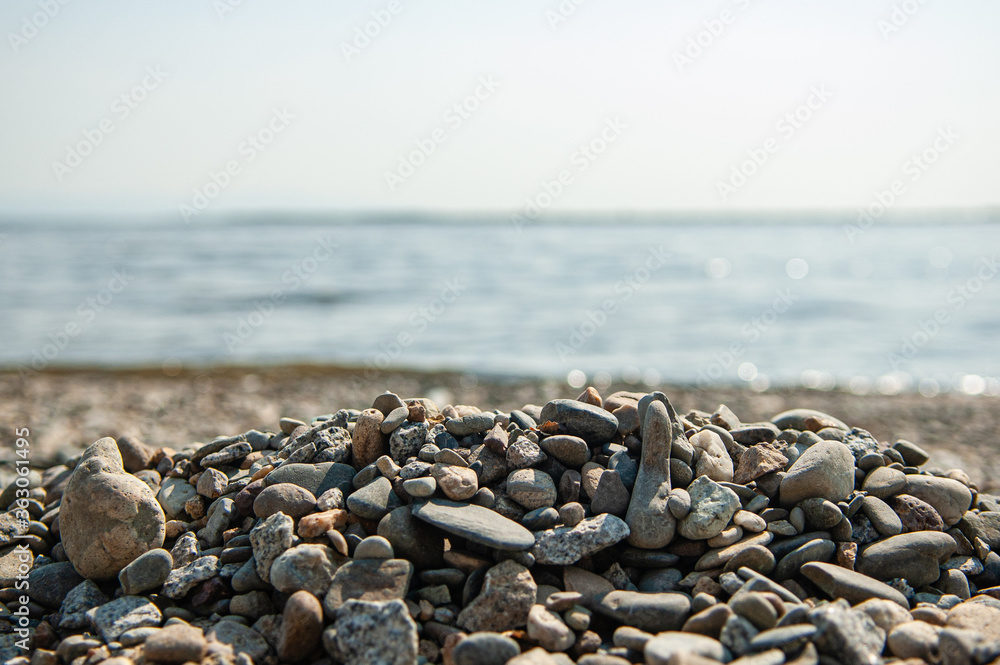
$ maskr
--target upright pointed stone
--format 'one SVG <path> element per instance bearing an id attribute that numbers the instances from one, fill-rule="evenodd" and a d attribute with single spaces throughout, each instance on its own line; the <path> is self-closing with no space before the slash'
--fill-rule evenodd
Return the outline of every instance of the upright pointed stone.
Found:
<path id="1" fill-rule="evenodd" d="M 676 520 L 667 507 L 671 487 L 669 465 L 671 449 L 676 437 L 685 437 L 672 407 L 666 399 L 651 401 L 646 407 L 643 421 L 641 458 L 638 472 L 625 520 L 631 531 L 627 541 L 631 546 L 648 549 L 658 549 L 670 543 L 675 534 Z"/>

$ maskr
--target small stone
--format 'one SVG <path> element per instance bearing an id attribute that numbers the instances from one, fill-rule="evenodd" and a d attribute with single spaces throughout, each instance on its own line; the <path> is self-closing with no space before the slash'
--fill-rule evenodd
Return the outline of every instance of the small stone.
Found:
<path id="1" fill-rule="evenodd" d="M 905 494 L 899 494 L 891 499 L 891 506 L 899 518 L 904 533 L 923 531 L 945 531 L 945 524 L 942 518 L 930 504 L 913 496 Z"/>
<path id="2" fill-rule="evenodd" d="M 234 615 L 246 617 L 251 620 L 256 620 L 265 615 L 273 614 L 275 610 L 269 594 L 261 590 L 256 590 L 248 593 L 237 595 L 230 599 L 229 612 Z"/>
<path id="3" fill-rule="evenodd" d="M 141 627 L 158 626 L 162 623 L 163 617 L 160 609 L 146 598 L 135 596 L 124 596 L 90 610 L 86 614 L 106 642 L 116 641 L 120 635 L 126 631 Z"/>
<path id="4" fill-rule="evenodd" d="M 668 501 L 668 508 L 672 515 L 678 520 L 683 520 L 690 512 L 692 506 L 690 494 L 685 489 L 677 488 L 671 491 Z"/>
<path id="5" fill-rule="evenodd" d="M 256 516 L 260 518 L 266 518 L 279 512 L 294 518 L 301 517 L 310 513 L 315 509 L 316 499 L 308 490 L 291 483 L 281 483 L 268 486 L 254 500 L 253 509 Z"/>
<path id="6" fill-rule="evenodd" d="M 862 505 L 862 509 L 874 528 L 883 536 L 893 536 L 902 533 L 903 526 L 899 517 L 891 507 L 879 498 L 872 496 L 866 496 Z"/>
<path id="7" fill-rule="evenodd" d="M 958 522 L 971 505 L 972 496 L 968 487 L 961 482 L 948 478 L 920 475 L 908 475 L 905 493 L 915 497 L 931 505 L 942 519 L 946 527 L 950 527 Z"/>
<path id="8" fill-rule="evenodd" d="M 67 594 L 84 581 L 70 562 L 59 562 L 33 568 L 28 575 L 27 584 L 28 597 L 47 608 L 58 608 L 64 600 Z M 11 586 L 15 588 L 18 581 L 23 586 L 24 580 L 17 580 L 18 570 L 17 566 L 25 564 L 24 557 L 18 550 L 12 548 L 10 558 L 15 567 L 13 572 Z"/>
<path id="9" fill-rule="evenodd" d="M 163 549 L 153 549 L 138 557 L 119 573 L 119 581 L 125 595 L 136 595 L 143 592 L 161 588 L 173 568 L 173 560 L 169 552 Z"/>
<path id="10" fill-rule="evenodd" d="M 761 533 L 748 536 L 734 544 L 721 549 L 707 551 L 695 564 L 695 571 L 701 571 L 723 566 L 745 549 L 758 545 L 767 546 L 775 536 L 772 531 L 766 531 Z"/>
<path id="11" fill-rule="evenodd" d="M 851 609 L 847 602 L 842 599 L 809 611 L 808 620 L 820 630 L 814 643 L 820 653 L 829 656 L 846 665 L 864 665 L 880 662 L 886 639 L 885 632 L 876 626 L 873 620 L 865 613 Z"/>
<path id="12" fill-rule="evenodd" d="M 234 653 L 245 654 L 255 663 L 263 662 L 264 658 L 269 654 L 270 648 L 263 636 L 255 630 L 234 621 L 224 620 L 215 624 L 206 635 L 210 650 L 212 642 L 229 646 Z"/>
<path id="13" fill-rule="evenodd" d="M 424 503 L 414 505 L 411 512 L 414 516 L 453 535 L 464 538 L 485 546 L 505 550 L 524 550 L 532 547 L 535 543 L 535 536 L 521 525 L 491 510 L 477 505 L 456 503 L 439 499 L 432 499 Z"/>
<path id="14" fill-rule="evenodd" d="M 198 480 L 196 487 L 197 494 L 209 499 L 216 499 L 224 493 L 229 480 L 225 473 L 216 469 L 210 468 L 202 472 L 201 476 Z"/>
<path id="15" fill-rule="evenodd" d="M 546 530 L 552 528 L 558 524 L 560 520 L 559 512 L 555 508 L 550 507 L 546 508 L 540 508 L 525 514 L 521 521 L 524 526 L 533 532 Z"/>
<path id="16" fill-rule="evenodd" d="M 698 459 L 694 470 L 697 477 L 705 476 L 717 482 L 731 482 L 734 478 L 733 462 L 719 434 L 709 429 L 704 429 L 692 436 L 689 441 L 696 449 L 702 451 Z"/>
<path id="17" fill-rule="evenodd" d="M 63 494 L 59 517 L 61 542 L 68 559 L 83 577 L 98 580 L 114 578 L 128 564 L 145 552 L 162 546 L 165 535 L 165 515 L 148 485 L 125 471 L 120 452 L 114 439 L 103 437 L 85 450 L 70 478 Z"/>
<path id="18" fill-rule="evenodd" d="M 832 598 L 843 598 L 855 604 L 874 598 L 891 601 L 908 610 L 909 604 L 904 595 L 888 585 L 861 573 L 848 570 L 842 567 L 820 562 L 809 562 L 801 565 L 800 572 Z"/>
<path id="19" fill-rule="evenodd" d="M 82 625 L 89 627 L 89 622 L 84 613 L 108 602 L 108 598 L 104 595 L 92 580 L 84 580 L 67 594 L 58 611 L 62 616 L 59 626 L 64 630 L 68 628 L 68 623 L 75 623 L 79 620 Z M 8 618 L 11 615 L 5 613 Z"/>
<path id="20" fill-rule="evenodd" d="M 591 511 L 595 514 L 608 513 L 620 517 L 624 517 L 627 511 L 631 496 L 617 472 L 612 470 L 605 470 L 601 475 L 597 487 L 594 492 L 591 503 Z"/>
<path id="21" fill-rule="evenodd" d="M 428 430 L 427 422 L 411 422 L 407 421 L 393 431 L 390 437 L 388 454 L 396 463 L 402 466 L 408 458 L 416 456 L 425 443 Z"/>
<path id="22" fill-rule="evenodd" d="M 752 512 L 745 510 L 738 510 L 734 515 L 732 519 L 734 524 L 740 527 L 745 531 L 751 533 L 757 533 L 765 531 L 767 527 L 767 522 L 760 516 Z"/>
<path id="23" fill-rule="evenodd" d="M 392 546 L 395 556 L 409 560 L 418 568 L 438 568 L 442 566 L 445 541 L 442 531 L 421 520 L 414 517 L 409 506 L 403 506 L 392 511 L 378 523 L 377 534 L 386 538 Z"/>
<path id="24" fill-rule="evenodd" d="M 372 408 L 378 411 L 385 417 L 394 410 L 401 407 L 406 406 L 402 399 L 392 392 L 386 391 L 376 397 L 372 404 Z"/>
<path id="25" fill-rule="evenodd" d="M 122 435 L 117 441 L 117 445 L 122 461 L 124 470 L 130 473 L 135 473 L 148 467 L 154 453 L 153 449 L 140 440 L 128 435 Z"/>
<path id="26" fill-rule="evenodd" d="M 844 444 L 834 441 L 821 441 L 806 449 L 798 459 L 794 462 L 781 482 L 779 491 L 782 506 L 792 506 L 805 499 L 817 497 L 826 499 L 835 503 L 846 498 L 854 488 L 855 480 L 855 460 L 849 449 Z"/>
<path id="27" fill-rule="evenodd" d="M 500 632 L 526 626 L 529 611 L 536 601 L 537 586 L 529 570 L 523 566 L 511 560 L 505 560 L 489 569 L 486 573 L 482 591 L 459 613 L 456 624 L 466 631 L 489 631 Z"/>
<path id="28" fill-rule="evenodd" d="M 549 653 L 540 647 L 536 647 L 513 658 L 507 662 L 507 665 L 566 665 L 566 661 L 561 661 L 556 659 L 555 655 Z"/>
<path id="29" fill-rule="evenodd" d="M 536 469 L 520 469 L 512 472 L 507 479 L 506 491 L 508 496 L 526 509 L 531 510 L 555 505 L 557 495 L 557 490 L 552 477 L 545 473 Z"/>
<path id="30" fill-rule="evenodd" d="M 545 565 L 571 565 L 586 556 L 596 553 L 621 541 L 629 535 L 629 527 L 624 521 L 610 514 L 605 513 L 594 517 L 583 520 L 573 527 L 560 527 L 537 533 L 535 544 L 531 551 L 537 563 Z"/>
<path id="31" fill-rule="evenodd" d="M 744 532 L 742 527 L 735 525 L 726 529 L 704 542 L 711 548 L 722 548 L 737 543 L 743 536 Z"/>
<path id="32" fill-rule="evenodd" d="M 394 552 L 391 544 L 385 537 L 375 535 L 364 538 L 357 546 L 354 553 L 354 559 L 390 559 L 394 558 Z"/>
<path id="33" fill-rule="evenodd" d="M 478 490 L 478 478 L 475 472 L 470 468 L 437 463 L 431 467 L 431 474 L 437 485 L 448 498 L 457 501 L 469 500 Z"/>
<path id="34" fill-rule="evenodd" d="M 940 564 L 953 554 L 956 548 L 956 542 L 947 534 L 929 531 L 893 536 L 875 543 L 862 551 L 857 560 L 857 570 L 861 573 L 885 581 L 903 577 L 913 588 L 935 582 L 940 574 Z"/>
<path id="35" fill-rule="evenodd" d="M 307 427 L 306 423 L 297 419 L 289 417 L 281 417 L 279 420 L 279 428 L 284 435 L 291 435 L 296 428 L 301 427 Z"/>
<path id="36" fill-rule="evenodd" d="M 171 571 L 163 583 L 162 594 L 167 597 L 176 600 L 183 598 L 186 594 L 198 584 L 212 578 L 218 574 L 220 567 L 219 559 L 215 556 L 201 556 L 193 562 Z"/>
<path id="37" fill-rule="evenodd" d="M 737 429 L 742 426 L 740 420 L 732 410 L 724 404 L 720 404 L 714 413 L 710 416 L 710 422 L 715 425 L 727 430 L 727 431 Z"/>
<path id="38" fill-rule="evenodd" d="M 216 467 L 230 465 L 238 462 L 251 453 L 253 449 L 250 443 L 246 441 L 237 441 L 226 446 L 216 452 L 206 455 L 197 462 L 204 468 Z"/>
<path id="39" fill-rule="evenodd" d="M 450 418 L 445 421 L 445 426 L 448 432 L 454 436 L 460 438 L 475 434 L 487 432 L 493 428 L 495 423 L 495 416 L 491 413 L 469 413 L 458 418 Z"/>
<path id="40" fill-rule="evenodd" d="M 262 521 L 250 531 L 250 539 L 258 574 L 264 582 L 270 582 L 270 570 L 273 563 L 282 553 L 290 547 L 293 541 L 293 520 L 282 513 L 277 513 Z"/>
<path id="41" fill-rule="evenodd" d="M 275 559 L 270 569 L 269 581 L 277 589 L 285 593 L 293 593 L 299 590 L 307 590 L 316 594 L 324 594 L 329 589 L 340 564 L 340 559 L 329 546 L 318 544 L 302 544 L 286 550 Z"/>
<path id="42" fill-rule="evenodd" d="M 335 509 L 317 513 L 314 513 L 304 516 L 299 520 L 298 529 L 299 536 L 306 538 L 314 538 L 322 536 L 332 529 L 338 529 L 342 527 L 346 524 L 348 515 L 347 511 L 340 509 Z"/>
<path id="43" fill-rule="evenodd" d="M 379 520 L 387 514 L 402 504 L 399 498 L 392 489 L 392 483 L 386 478 L 381 476 L 352 494 L 347 499 L 348 509 L 354 514 L 365 519 L 374 520 Z"/>
<path id="44" fill-rule="evenodd" d="M 581 504 L 575 501 L 566 503 L 559 509 L 559 514 L 562 524 L 571 528 L 580 523 L 586 516 L 585 510 Z"/>
<path id="45" fill-rule="evenodd" d="M 812 420 L 814 426 L 828 426 L 847 431 L 851 428 L 838 419 L 817 410 L 799 408 L 783 412 L 772 417 L 770 422 L 780 429 L 793 429 L 801 431 L 812 431 L 807 425 L 807 421 Z"/>
<path id="46" fill-rule="evenodd" d="M 875 497 L 886 500 L 900 493 L 906 488 L 907 476 L 897 469 L 884 466 L 879 466 L 868 473 L 862 484 L 862 490 Z"/>
<path id="47" fill-rule="evenodd" d="M 798 504 L 797 508 L 802 510 L 805 521 L 805 525 L 809 528 L 817 530 L 825 530 L 833 528 L 844 519 L 843 513 L 835 503 L 822 498 L 812 498 L 804 500 Z"/>
<path id="48" fill-rule="evenodd" d="M 155 662 L 182 663 L 188 661 L 200 661 L 206 646 L 206 642 L 202 629 L 179 623 L 168 626 L 147 638 L 144 643 L 143 650 L 144 657 Z"/>
<path id="49" fill-rule="evenodd" d="M 454 647 L 451 657 L 453 665 L 504 665 L 511 659 L 520 654 L 520 646 L 510 637 L 493 632 L 482 631 L 474 633 L 461 641 Z"/>
<path id="50" fill-rule="evenodd" d="M 324 608 L 332 615 L 343 605 L 350 600 L 381 602 L 404 598 L 408 592 L 414 569 L 413 564 L 403 559 L 356 559 L 346 563 L 337 570 L 332 579 L 323 601 Z"/>
<path id="51" fill-rule="evenodd" d="M 352 433 L 352 447 L 353 465 L 355 469 L 359 470 L 373 463 L 380 457 L 388 452 L 388 446 L 381 430 L 381 426 L 384 420 L 384 414 L 376 408 L 363 410 L 359 415 Z"/>
<path id="52" fill-rule="evenodd" d="M 643 593 L 617 590 L 606 594 L 597 602 L 594 609 L 600 613 L 624 624 L 652 633 L 680 630 L 687 618 L 690 611 L 691 603 L 690 598 L 682 593 L 667 592 L 661 593 Z"/>
<path id="53" fill-rule="evenodd" d="M 407 420 L 409 413 L 409 408 L 404 405 L 390 411 L 384 418 L 380 425 L 380 430 L 382 434 L 390 434 Z"/>
<path id="54" fill-rule="evenodd" d="M 758 572 L 765 575 L 770 575 L 775 568 L 776 563 L 774 554 L 764 546 L 756 545 L 743 549 L 727 562 L 724 570 L 734 572 L 744 567 Z"/>
<path id="55" fill-rule="evenodd" d="M 550 652 L 558 652 L 567 650 L 576 640 L 576 635 L 558 616 L 549 611 L 542 605 L 535 604 L 529 611 L 527 621 L 527 635 L 534 640 L 543 648 Z"/>
<path id="56" fill-rule="evenodd" d="M 494 452 L 500 454 L 505 454 L 509 444 L 509 437 L 507 432 L 499 422 L 487 433 L 483 440 L 484 445 Z"/>
<path id="57" fill-rule="evenodd" d="M 780 583 L 797 575 L 802 565 L 809 562 L 827 562 L 833 557 L 836 550 L 836 544 L 830 540 L 822 539 L 815 539 L 807 542 L 785 555 L 778 564 L 773 573 L 773 578 Z"/>
<path id="58" fill-rule="evenodd" d="M 709 661 L 728 661 L 725 647 L 717 640 L 707 636 L 683 632 L 668 631 L 662 632 L 646 642 L 644 649 L 645 663 L 649 665 L 677 665 L 681 663 L 692 663 L 684 658 L 693 655 L 703 657 Z M 699 663 L 702 661 L 693 661 Z"/>
<path id="59" fill-rule="evenodd" d="M 740 458 L 734 473 L 733 482 L 739 484 L 746 484 L 764 475 L 784 469 L 788 463 L 788 458 L 775 446 L 771 444 L 758 444 L 747 449 Z"/>
<path id="60" fill-rule="evenodd" d="M 942 628 L 920 621 L 910 621 L 894 627 L 889 633 L 887 641 L 889 649 L 896 658 L 916 658 L 931 662 L 936 660 L 939 636 Z"/>
<path id="61" fill-rule="evenodd" d="M 687 489 L 692 503 L 692 508 L 689 514 L 677 524 L 677 533 L 682 536 L 691 540 L 702 540 L 710 538 L 721 533 L 741 505 L 738 495 L 731 490 L 720 485 L 706 476 L 698 476 Z"/>
<path id="62" fill-rule="evenodd" d="M 638 591 L 646 593 L 658 593 L 679 590 L 679 583 L 683 576 L 682 572 L 678 569 L 674 568 L 664 568 L 662 569 L 652 569 L 642 574 L 637 587 Z"/>
<path id="63" fill-rule="evenodd" d="M 552 421 L 558 423 L 565 434 L 582 438 L 589 444 L 602 444 L 613 439 L 617 432 L 618 426 L 617 419 L 609 412 L 600 407 L 574 400 L 557 399 L 549 402 L 542 408 L 540 418 L 542 423 Z"/>
<path id="64" fill-rule="evenodd" d="M 65 663 L 71 663 L 78 658 L 86 656 L 91 649 L 97 649 L 102 646 L 100 640 L 82 635 L 70 635 L 64 639 L 58 644 L 57 655 Z"/>
<path id="65" fill-rule="evenodd" d="M 684 624 L 683 631 L 705 635 L 716 638 L 720 635 L 723 628 L 729 619 L 734 614 L 732 609 L 726 604 L 718 603 L 713 597 L 706 594 L 700 594 L 697 598 L 712 598 L 714 603 L 691 616 Z M 694 602 L 691 610 L 696 608 Z"/>
<path id="66" fill-rule="evenodd" d="M 902 456 L 905 464 L 909 466 L 919 467 L 926 463 L 930 458 L 928 453 L 914 443 L 904 440 L 899 440 L 893 444 L 893 448 Z"/>
<path id="67" fill-rule="evenodd" d="M 297 662 L 305 659 L 319 648 L 324 627 L 323 616 L 323 608 L 319 600 L 310 591 L 300 590 L 291 595 L 285 605 L 282 616 L 280 641 L 277 646 L 277 656 L 284 662 Z"/>
<path id="68" fill-rule="evenodd" d="M 544 462 L 547 458 L 546 454 L 542 451 L 540 445 L 523 436 L 518 438 L 506 449 L 505 456 L 507 465 L 512 468 L 520 469 L 538 466 Z"/>
<path id="69" fill-rule="evenodd" d="M 541 449 L 567 466 L 573 468 L 579 468 L 589 461 L 591 456 L 590 449 L 586 441 L 578 436 L 562 435 L 554 435 L 542 439 L 539 443 Z"/>
<path id="70" fill-rule="evenodd" d="M 402 485 L 407 494 L 415 498 L 427 498 L 433 496 L 437 488 L 437 481 L 432 477 L 422 477 L 420 478 L 415 478 L 404 481 Z"/>
<path id="71" fill-rule="evenodd" d="M 911 614 L 899 604 L 885 599 L 874 598 L 855 605 L 855 609 L 862 611 L 869 615 L 877 626 L 888 633 L 897 625 L 913 620 Z"/>

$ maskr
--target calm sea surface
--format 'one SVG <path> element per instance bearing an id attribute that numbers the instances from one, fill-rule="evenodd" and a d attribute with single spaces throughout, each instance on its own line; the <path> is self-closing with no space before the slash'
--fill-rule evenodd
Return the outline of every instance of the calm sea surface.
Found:
<path id="1" fill-rule="evenodd" d="M 996 262 L 1000 251 L 1000 226 L 984 224 L 920 226 L 876 225 L 863 232 L 836 224 L 611 224 L 528 226 L 518 233 L 510 224 L 360 223 L 329 224 L 257 219 L 216 225 L 8 221 L 0 223 L 0 367 L 89 365 L 164 367 L 300 362 L 565 377 L 574 370 L 599 383 L 618 376 L 634 382 L 749 383 L 756 388 L 803 383 L 815 387 L 843 386 L 857 391 L 954 390 L 1000 394 L 1000 281 Z"/>

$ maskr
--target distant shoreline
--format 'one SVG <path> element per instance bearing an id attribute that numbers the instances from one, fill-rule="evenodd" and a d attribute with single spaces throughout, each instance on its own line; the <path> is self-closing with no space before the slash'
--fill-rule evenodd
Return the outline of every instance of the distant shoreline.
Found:
<path id="1" fill-rule="evenodd" d="M 720 226 L 819 226 L 838 225 L 854 221 L 860 212 L 855 208 L 826 208 L 820 209 L 739 209 L 720 211 L 716 209 L 640 210 L 549 210 L 532 221 L 532 225 L 553 227 L 564 226 L 684 226 L 697 225 Z M 198 221 L 198 225 L 221 226 L 252 226 L 286 224 L 306 226 L 399 225 L 454 226 L 458 225 L 497 226 L 511 225 L 511 210 L 471 210 L 391 209 L 362 211 L 284 208 L 267 210 L 220 209 L 207 212 Z M 84 222 L 91 226 L 142 226 L 151 228 L 178 225 L 176 210 L 120 209 L 71 210 L 0 209 L 0 227 L 15 228 L 20 225 L 43 221 L 54 228 L 64 225 L 77 225 Z M 900 227 L 934 225 L 976 225 L 1000 223 L 1000 207 L 909 208 L 899 205 L 888 212 L 878 222 Z"/>

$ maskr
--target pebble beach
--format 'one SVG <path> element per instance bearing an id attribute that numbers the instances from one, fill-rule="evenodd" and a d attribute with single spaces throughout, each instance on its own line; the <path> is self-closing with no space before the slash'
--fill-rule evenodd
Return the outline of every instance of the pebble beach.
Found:
<path id="1" fill-rule="evenodd" d="M 1000 657 L 1000 502 L 993 490 L 989 450 L 997 430 L 991 401 L 954 395 L 857 396 L 837 392 L 617 387 L 571 389 L 557 382 L 484 380 L 462 375 L 400 373 L 372 378 L 355 372 L 284 369 L 203 373 L 44 373 L 23 384 L 16 375 L 3 376 L 0 420 L 31 432 L 7 448 L 0 499 L 0 658 L 13 665 L 167 663 L 526 664 L 875 664 L 985 665 Z M 30 450 L 31 470 L 15 477 L 18 450 Z"/>

